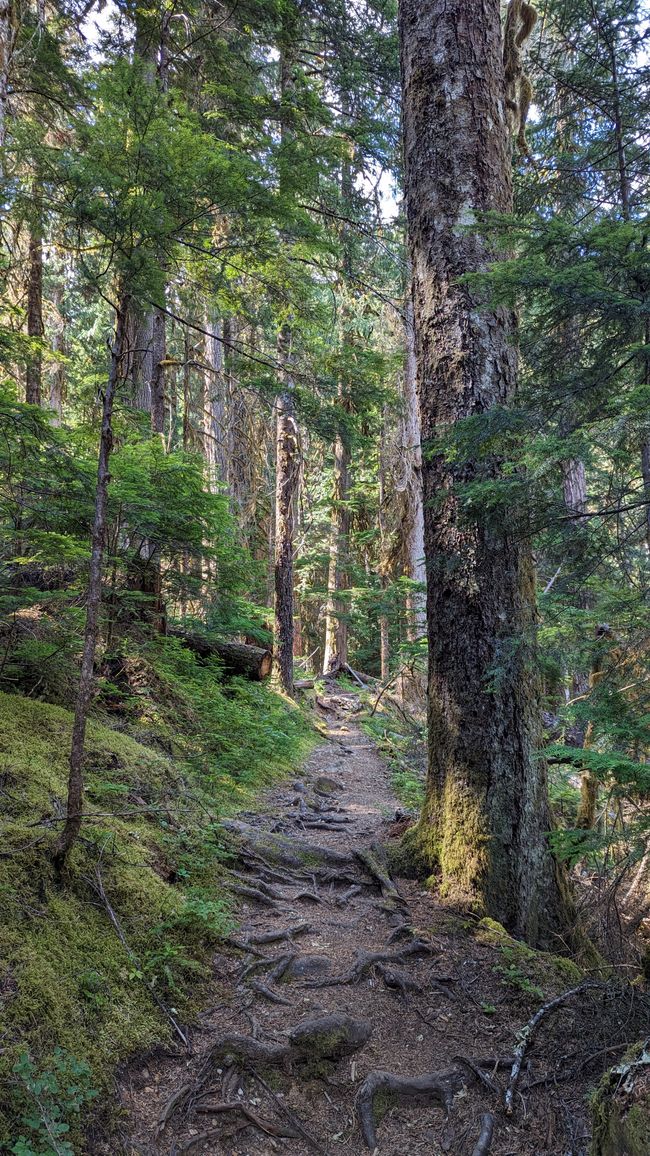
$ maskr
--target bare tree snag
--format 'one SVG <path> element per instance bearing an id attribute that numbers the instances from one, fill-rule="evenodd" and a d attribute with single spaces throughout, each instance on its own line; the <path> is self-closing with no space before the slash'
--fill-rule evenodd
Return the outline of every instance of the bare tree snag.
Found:
<path id="1" fill-rule="evenodd" d="M 474 461 L 469 454 L 451 461 L 444 453 L 423 453 L 429 661 L 429 759 L 426 802 L 413 838 L 425 862 L 440 869 L 445 887 L 458 891 L 531 942 L 545 941 L 567 920 L 559 876 L 545 838 L 550 826 L 545 765 L 536 756 L 540 710 L 534 663 L 534 574 L 530 546 L 503 529 L 460 511 L 456 490 L 459 485 L 499 477 L 499 462 Z M 400 17 L 406 202 L 412 266 L 418 390 L 424 448 L 432 447 L 461 420 L 511 403 L 516 387 L 515 318 L 506 308 L 489 308 L 462 276 L 483 271 L 495 254 L 474 226 L 485 211 L 510 212 L 512 199 L 499 0 L 469 6 L 462 0 L 401 0 Z"/>
<path id="2" fill-rule="evenodd" d="M 94 684 L 94 664 L 98 638 L 102 587 L 102 571 L 109 479 L 109 461 L 113 443 L 112 419 L 115 396 L 122 373 L 128 305 L 128 300 L 122 296 L 117 305 L 115 332 L 111 353 L 109 374 L 103 400 L 89 578 L 87 591 L 85 632 L 81 668 L 75 707 L 70 759 L 65 824 L 53 849 L 53 859 L 56 869 L 60 871 L 80 831 L 83 808 L 83 767 L 86 725 Z"/>

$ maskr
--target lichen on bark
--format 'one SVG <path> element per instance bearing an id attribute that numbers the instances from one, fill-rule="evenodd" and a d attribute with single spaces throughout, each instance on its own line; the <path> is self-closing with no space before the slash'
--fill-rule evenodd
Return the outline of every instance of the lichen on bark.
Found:
<path id="1" fill-rule="evenodd" d="M 457 448 L 453 455 L 441 451 L 441 442 L 460 421 L 512 403 L 517 385 L 516 319 L 508 309 L 488 306 L 465 276 L 483 272 L 494 258 L 494 244 L 467 222 L 480 222 L 488 211 L 507 213 L 512 209 L 511 161 L 507 127 L 499 0 L 472 7 L 461 0 L 401 0 L 400 19 L 406 200 L 412 270 L 418 389 L 422 426 L 429 661 L 429 757 L 426 806 L 408 844 L 416 857 L 439 871 L 445 891 L 466 893 L 467 900 L 531 942 L 547 942 L 568 923 L 564 891 L 546 840 L 550 824 L 545 766 L 535 753 L 540 707 L 534 659 L 535 633 L 534 574 L 530 545 L 509 526 L 487 520 L 467 506 L 458 489 L 482 481 L 499 484 L 500 463 Z"/>

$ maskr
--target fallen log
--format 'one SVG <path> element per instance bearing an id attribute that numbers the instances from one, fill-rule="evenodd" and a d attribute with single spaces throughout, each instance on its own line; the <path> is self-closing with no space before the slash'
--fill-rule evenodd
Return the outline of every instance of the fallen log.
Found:
<path id="1" fill-rule="evenodd" d="M 167 632 L 172 636 L 178 638 L 181 643 L 203 660 L 215 657 L 220 659 L 227 674 L 245 677 L 253 681 L 262 681 L 271 675 L 272 665 L 272 654 L 268 649 L 235 641 L 223 641 L 199 634 L 172 628 Z"/>

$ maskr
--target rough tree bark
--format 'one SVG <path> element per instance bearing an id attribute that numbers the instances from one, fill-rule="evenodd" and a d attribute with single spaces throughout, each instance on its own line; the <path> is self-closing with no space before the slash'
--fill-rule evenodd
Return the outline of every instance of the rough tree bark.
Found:
<path id="1" fill-rule="evenodd" d="M 348 586 L 348 568 L 350 525 L 349 499 L 351 454 L 348 438 L 344 431 L 338 431 L 334 445 L 334 461 L 330 529 L 327 599 L 325 611 L 325 635 L 323 659 L 323 672 L 334 671 L 348 663 L 348 625 L 345 613 L 345 604 L 340 595 Z M 352 250 L 348 228 L 342 230 L 343 251 L 341 327 L 340 344 L 344 358 L 348 340 L 347 327 L 350 311 L 345 300 L 346 287 L 351 284 L 352 268 Z M 353 186 L 351 161 L 347 156 L 343 161 L 341 172 L 341 192 L 343 203 L 350 203 Z M 349 409 L 344 382 L 340 379 L 338 394 L 342 409 Z M 344 98 L 344 114 L 350 116 L 350 104 L 347 94 Z"/>
<path id="2" fill-rule="evenodd" d="M 644 493 L 644 498 L 646 502 L 645 531 L 646 545 L 648 553 L 650 554 L 650 441 L 645 441 L 642 446 L 641 453 L 642 474 Z"/>
<path id="3" fill-rule="evenodd" d="M 287 367 L 283 371 L 283 388 L 276 402 L 276 471 L 274 567 L 274 647 L 275 669 L 281 685 L 288 694 L 293 694 L 294 608 L 294 586 L 293 563 L 296 494 L 299 480 L 300 452 L 298 428 L 294 410 L 292 386 L 289 371 Z M 290 356 L 290 333 L 287 327 L 283 327 L 278 344 L 280 358 L 286 367 Z"/>
<path id="4" fill-rule="evenodd" d="M 545 837 L 550 825 L 545 767 L 535 754 L 540 703 L 532 653 L 535 619 L 533 567 L 529 548 L 502 528 L 463 518 L 455 493 L 456 484 L 498 475 L 498 466 L 466 460 L 450 464 L 441 453 L 425 453 L 423 463 L 429 659 L 429 758 L 426 801 L 415 839 L 421 853 L 441 871 L 444 886 L 470 896 L 484 910 L 532 942 L 545 941 L 564 919 L 561 883 Z M 406 197 L 413 280 L 418 388 L 424 451 L 460 419 L 509 403 L 516 385 L 517 365 L 513 344 L 515 318 L 506 310 L 482 308 L 476 291 L 458 278 L 485 268 L 490 256 L 488 244 L 472 226 L 484 210 L 510 211 L 512 204 L 510 155 L 506 121 L 499 0 L 468 6 L 464 0 L 401 0 L 400 21 Z"/>
<path id="5" fill-rule="evenodd" d="M 10 82 L 10 74 L 15 38 L 15 18 L 14 7 L 11 0 L 0 0 L 0 150 L 4 150 L 6 139 Z M 4 153 L 0 151 L 0 177 L 4 179 L 5 173 Z"/>
<path id="6" fill-rule="evenodd" d="M 326 609 L 323 669 L 325 673 L 348 663 L 348 631 L 344 613 L 344 607 L 340 595 L 346 584 L 346 569 L 350 524 L 348 505 L 350 453 L 345 439 L 337 433 L 334 448 L 334 460 L 328 574 L 328 592 Z"/>
<path id="7" fill-rule="evenodd" d="M 86 604 L 86 619 L 81 669 L 75 705 L 70 759 L 65 823 L 53 849 L 53 860 L 57 870 L 61 870 L 81 828 L 83 807 L 83 767 L 86 726 L 94 682 L 94 665 L 98 639 L 102 589 L 102 574 L 109 478 L 109 463 L 113 442 L 112 419 L 115 396 L 122 372 L 128 309 L 128 301 L 122 298 L 117 306 L 115 331 L 108 378 L 103 400 L 90 564 Z"/>
<path id="8" fill-rule="evenodd" d="M 282 378 L 281 389 L 276 402 L 276 445 L 275 464 L 276 470 L 274 535 L 274 656 L 275 670 L 281 686 L 287 694 L 293 695 L 294 607 L 294 569 L 293 564 L 295 517 L 295 509 L 300 473 L 300 441 L 294 407 L 293 384 L 290 371 L 292 337 L 290 325 L 285 322 L 280 329 L 277 346 Z M 289 140 L 288 118 L 285 107 L 294 87 L 293 60 L 295 41 L 289 18 L 284 23 L 279 66 L 280 123 L 281 147 Z M 283 157 L 280 181 L 281 190 L 285 182 Z"/>
<path id="9" fill-rule="evenodd" d="M 426 574 L 424 540 L 424 516 L 422 482 L 422 463 L 420 417 L 417 393 L 417 366 L 415 346 L 412 293 L 409 283 L 405 314 L 405 334 L 406 348 L 403 383 L 403 412 L 401 424 L 402 476 L 397 486 L 404 494 L 404 515 L 403 519 L 404 547 L 408 577 L 424 588 L 426 581 Z M 426 595 L 422 590 L 412 589 L 406 598 L 407 620 L 407 636 L 410 641 L 415 641 L 426 633 Z"/>
<path id="10" fill-rule="evenodd" d="M 27 336 L 34 341 L 34 346 L 30 351 L 26 368 L 26 403 L 34 405 L 42 405 L 42 354 L 40 344 L 44 334 L 42 309 L 43 299 L 43 253 L 42 230 L 42 186 L 36 177 L 32 183 L 33 217 L 29 237 L 27 299 Z"/>
<path id="11" fill-rule="evenodd" d="M 203 449 L 209 488 L 213 492 L 217 492 L 221 484 L 228 484 L 228 446 L 226 440 L 228 433 L 228 426 L 226 404 L 226 386 L 224 364 L 223 330 L 220 320 L 214 317 L 207 319 L 205 325 L 204 346 L 206 369 L 203 375 L 202 417 Z"/>

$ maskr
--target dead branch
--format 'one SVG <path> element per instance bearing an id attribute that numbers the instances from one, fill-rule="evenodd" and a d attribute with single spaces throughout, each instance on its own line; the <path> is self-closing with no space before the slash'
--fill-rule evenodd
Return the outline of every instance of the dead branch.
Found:
<path id="1" fill-rule="evenodd" d="M 299 1134 L 295 1128 L 277 1125 L 256 1115 L 253 1111 L 244 1104 L 240 1102 L 225 1103 L 224 1102 L 198 1104 L 195 1111 L 199 1114 L 214 1115 L 231 1112 L 239 1112 L 253 1125 L 267 1135 L 286 1138 L 296 1138 Z"/>
<path id="2" fill-rule="evenodd" d="M 253 1076 L 272 1099 L 280 1111 L 299 1132 L 300 1134 L 317 1153 L 321 1156 L 327 1156 L 327 1152 L 310 1132 L 306 1128 L 294 1113 L 288 1107 L 275 1093 L 255 1069 L 251 1067 L 250 1071 Z"/>
<path id="3" fill-rule="evenodd" d="M 138 974 L 149 991 L 154 1002 L 173 1028 L 189 1053 L 191 1053 L 191 1047 L 189 1039 L 178 1023 L 170 1009 L 159 996 L 153 984 L 148 981 L 144 976 L 141 962 L 127 940 L 120 922 L 108 899 L 104 887 L 100 866 L 98 865 L 95 870 L 94 879 L 87 878 L 87 881 L 100 900 L 124 950 L 131 961 L 135 964 Z"/>
<path id="4" fill-rule="evenodd" d="M 513 1111 L 515 1093 L 525 1056 L 535 1034 L 544 1018 L 574 996 L 582 993 L 587 990 L 604 987 L 603 982 L 590 980 L 566 991 L 545 1004 L 541 1007 L 518 1034 L 518 1041 L 514 1054 L 514 1059 L 509 1082 L 505 1095 L 505 1110 L 507 1115 L 511 1115 Z"/>

